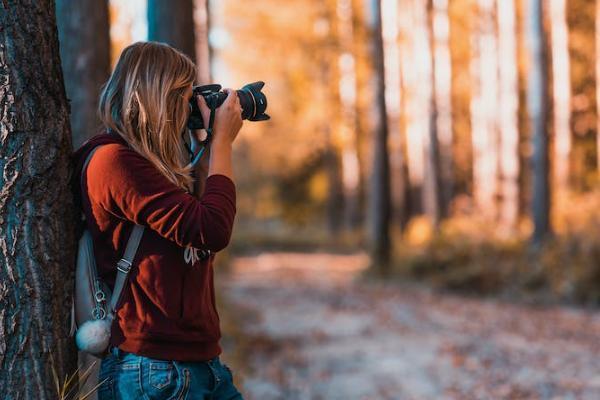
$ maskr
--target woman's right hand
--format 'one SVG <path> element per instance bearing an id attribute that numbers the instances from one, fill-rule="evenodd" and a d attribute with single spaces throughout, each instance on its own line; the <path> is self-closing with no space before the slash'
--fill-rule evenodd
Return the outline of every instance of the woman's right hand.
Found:
<path id="1" fill-rule="evenodd" d="M 222 90 L 227 93 L 227 97 L 221 106 L 218 107 L 215 112 L 215 118 L 213 128 L 213 137 L 212 142 L 217 145 L 222 144 L 232 144 L 243 124 L 241 116 L 241 106 L 236 91 L 229 88 Z M 198 95 L 198 104 L 204 116 L 210 116 L 210 112 L 203 97 Z M 209 121 L 205 121 L 206 126 Z M 209 119 L 206 117 L 203 119 Z"/>

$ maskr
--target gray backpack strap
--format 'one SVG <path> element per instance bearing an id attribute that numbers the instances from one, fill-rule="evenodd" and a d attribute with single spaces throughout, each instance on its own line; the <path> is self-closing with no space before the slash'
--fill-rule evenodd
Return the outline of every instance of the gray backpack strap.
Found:
<path id="1" fill-rule="evenodd" d="M 116 307 L 121 297 L 122 292 L 125 285 L 132 266 L 132 263 L 140 243 L 145 227 L 140 225 L 135 224 L 128 240 L 125 252 L 123 256 L 117 263 L 117 274 L 110 301 L 109 315 L 112 319 L 116 310 Z M 103 145 L 99 145 L 92 149 L 86 159 L 82 170 L 81 185 L 83 191 L 83 176 L 94 152 Z"/>
<path id="2" fill-rule="evenodd" d="M 117 263 L 117 274 L 110 302 L 110 313 L 114 315 L 117 306 L 121 297 L 122 292 L 125 285 L 132 266 L 133 259 L 136 253 L 142 236 L 144 231 L 144 226 L 135 224 L 128 241 L 124 255 Z"/>

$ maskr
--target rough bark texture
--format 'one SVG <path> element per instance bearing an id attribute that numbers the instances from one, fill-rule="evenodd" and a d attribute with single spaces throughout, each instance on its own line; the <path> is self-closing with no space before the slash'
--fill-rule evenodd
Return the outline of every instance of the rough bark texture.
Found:
<path id="1" fill-rule="evenodd" d="M 548 67 L 545 49 L 546 40 L 543 25 L 543 0 L 528 0 L 527 16 L 528 26 L 528 41 L 530 57 L 530 70 L 528 99 L 533 141 L 533 154 L 532 158 L 533 176 L 532 211 L 534 226 L 533 243 L 538 246 L 550 232 L 550 195 L 549 184 L 547 122 L 548 108 L 548 92 L 547 87 Z"/>
<path id="2" fill-rule="evenodd" d="M 390 244 L 390 219 L 391 215 L 389 154 L 387 145 L 388 137 L 387 114 L 385 98 L 385 74 L 383 52 L 382 23 L 381 18 L 381 0 L 371 0 L 372 52 L 374 84 L 375 89 L 374 104 L 375 109 L 373 114 L 376 121 L 372 138 L 373 142 L 371 184 L 369 194 L 370 248 L 373 265 L 384 275 L 389 271 L 391 251 Z"/>
<path id="3" fill-rule="evenodd" d="M 110 47 L 108 9 L 108 4 L 106 0 L 81 0 L 77 1 L 59 0 L 56 3 L 56 11 L 62 64 L 65 80 L 65 85 L 71 108 L 71 125 L 73 137 L 73 144 L 76 149 L 86 140 L 95 134 L 101 125 L 96 112 L 101 86 L 107 81 L 110 71 Z"/>
<path id="4" fill-rule="evenodd" d="M 187 55 L 195 62 L 196 58 L 195 53 L 194 24 L 193 13 L 194 9 L 193 4 L 193 0 L 150 0 L 147 2 L 148 18 L 148 40 L 155 41 L 164 42 L 178 49 Z"/>
<path id="5" fill-rule="evenodd" d="M 57 397 L 52 379 L 52 363 L 60 379 L 74 370 L 76 363 L 76 350 L 69 334 L 71 297 L 75 254 L 75 222 L 77 217 L 68 183 L 70 171 L 69 156 L 72 147 L 67 103 L 60 63 L 54 3 L 47 0 L 2 1 L 0 5 L 0 20 L 2 36 L 0 44 L 0 102 L 2 122 L 0 126 L 0 188 L 0 249 L 2 253 L 0 260 L 0 391 L 4 399 L 52 399 Z"/>

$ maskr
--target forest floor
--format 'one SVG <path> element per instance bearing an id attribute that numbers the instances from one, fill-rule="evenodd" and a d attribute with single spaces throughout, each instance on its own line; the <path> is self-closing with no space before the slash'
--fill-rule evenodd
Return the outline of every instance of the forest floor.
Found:
<path id="1" fill-rule="evenodd" d="M 464 399 L 600 399 L 600 312 L 555 306 L 534 306 L 445 294 L 408 284 L 378 282 L 361 278 L 368 260 L 365 254 L 348 255 L 274 252 L 232 258 L 230 266 L 230 274 L 222 279 L 221 290 L 225 297 L 228 318 L 233 318 L 238 332 L 225 339 L 225 348 L 241 355 L 242 363 L 235 362 L 236 381 L 247 399 Z"/>

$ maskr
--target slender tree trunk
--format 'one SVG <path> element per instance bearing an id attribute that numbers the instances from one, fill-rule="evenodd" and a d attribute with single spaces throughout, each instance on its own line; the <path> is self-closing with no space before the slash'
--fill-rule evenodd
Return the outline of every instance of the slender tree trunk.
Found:
<path id="1" fill-rule="evenodd" d="M 57 399 L 52 374 L 52 364 L 61 380 L 76 368 L 76 353 L 73 340 L 69 335 L 71 298 L 76 244 L 74 227 L 79 215 L 74 208 L 69 182 L 70 170 L 69 158 L 72 148 L 68 109 L 60 62 L 54 1 L 4 1 L 0 6 L 0 29 L 2 33 L 0 45 L 0 85 L 2 116 L 0 140 L 0 163 L 2 167 L 0 201 L 0 288 L 0 392 L 5 399 Z"/>
<path id="2" fill-rule="evenodd" d="M 435 20 L 433 0 L 426 0 L 425 7 L 427 11 L 428 28 L 427 30 L 429 46 L 421 50 L 429 55 L 429 64 L 427 68 L 430 74 L 429 97 L 429 116 L 428 133 L 425 137 L 425 144 L 424 148 L 427 167 L 425 171 L 424 200 L 424 206 L 426 213 L 430 218 L 434 226 L 438 227 L 442 217 L 441 191 L 440 166 L 440 156 L 438 135 L 439 129 L 439 117 L 437 99 L 436 64 L 435 49 L 434 19 Z"/>
<path id="3" fill-rule="evenodd" d="M 58 0 L 56 4 L 56 10 L 62 66 L 64 74 L 67 94 L 71 107 L 71 125 L 73 137 L 73 144 L 76 149 L 86 140 L 96 133 L 100 126 L 97 111 L 98 100 L 101 87 L 107 80 L 110 72 L 110 47 L 108 5 L 107 1 L 89 0 L 74 1 Z"/>
<path id="4" fill-rule="evenodd" d="M 439 192 L 440 214 L 443 217 L 447 215 L 450 203 L 452 199 L 454 182 L 453 173 L 453 158 L 452 154 L 453 146 L 452 107 L 451 91 L 452 77 L 452 65 L 449 46 L 450 28 L 448 9 L 448 0 L 433 0 L 431 36 L 433 40 L 432 54 L 434 69 L 435 103 L 437 112 L 437 134 L 439 154 Z"/>
<path id="5" fill-rule="evenodd" d="M 570 165 L 570 156 L 572 147 L 571 130 L 571 105 L 570 62 L 568 38 L 568 30 L 566 12 L 566 0 L 550 0 L 552 61 L 553 83 L 554 141 L 554 180 L 556 184 L 556 194 L 564 194 L 568 188 Z"/>
<path id="6" fill-rule="evenodd" d="M 426 93 L 429 93 L 430 76 L 427 70 L 421 66 L 429 64 L 429 53 L 423 50 L 429 47 L 427 36 L 427 22 L 424 4 L 421 0 L 408 0 L 400 3 L 400 30 L 402 39 L 400 44 L 402 56 L 401 61 L 401 74 L 404 123 L 406 128 L 406 148 L 408 176 L 410 196 L 409 200 L 410 208 L 410 215 L 416 215 L 423 212 L 423 192 L 425 169 L 425 154 L 424 149 L 425 137 L 429 128 L 429 98 Z"/>
<path id="7" fill-rule="evenodd" d="M 534 226 L 532 241 L 535 246 L 540 245 L 551 230 L 550 225 L 550 194 L 549 185 L 547 123 L 548 107 L 547 86 L 548 68 L 545 49 L 546 41 L 543 25 L 543 0 L 528 0 L 527 17 L 528 44 L 530 61 L 529 88 L 528 101 L 533 141 L 532 145 L 533 151 L 532 161 L 533 177 L 532 211 Z"/>
<path id="8" fill-rule="evenodd" d="M 499 157 L 498 150 L 499 146 L 498 123 L 498 58 L 496 24 L 494 16 L 494 0 L 478 0 L 478 14 L 473 45 L 474 55 L 472 63 L 473 84 L 473 92 L 471 108 L 472 122 L 473 162 L 473 180 L 475 204 L 482 214 L 491 220 L 496 220 L 498 215 Z"/>
<path id="9" fill-rule="evenodd" d="M 396 0 L 382 0 L 382 7 L 385 11 L 382 15 L 382 28 L 384 48 L 385 82 L 386 91 L 385 95 L 388 118 L 390 166 L 392 209 L 393 219 L 402 232 L 408 223 L 408 208 L 409 190 L 406 172 L 406 161 L 404 153 L 404 137 L 401 124 L 401 109 L 402 99 L 401 90 L 400 57 L 398 12 Z"/>
<path id="10" fill-rule="evenodd" d="M 375 123 L 373 141 L 371 186 L 369 196 L 370 247 L 373 264 L 383 276 L 389 272 L 391 258 L 390 237 L 390 218 L 391 214 L 389 161 L 388 148 L 388 137 L 387 114 L 385 98 L 385 75 L 381 9 L 381 0 L 371 0 L 371 13 L 373 75 L 375 92 L 374 99 L 374 111 Z"/>
<path id="11" fill-rule="evenodd" d="M 520 169 L 519 156 L 519 138 L 518 117 L 519 107 L 517 57 L 517 33 L 515 0 L 503 0 L 495 2 L 497 7 L 499 55 L 499 78 L 500 94 L 499 99 L 500 111 L 500 170 L 501 180 L 500 187 L 501 199 L 500 218 L 501 224 L 507 233 L 513 232 L 517 225 L 519 214 L 519 173 Z"/>
<path id="12" fill-rule="evenodd" d="M 194 14 L 195 26 L 196 48 L 198 75 L 198 80 L 199 84 L 207 84 L 212 83 L 212 74 L 211 70 L 212 50 L 209 42 L 210 22 L 210 0 L 195 0 L 195 9 Z"/>
<path id="13" fill-rule="evenodd" d="M 193 17 L 194 5 L 194 0 L 179 0 L 175 1 L 167 0 L 147 0 L 148 29 L 148 39 L 152 41 L 157 41 L 166 43 L 178 49 L 187 55 L 194 61 L 196 60 L 194 30 L 194 21 Z"/>

